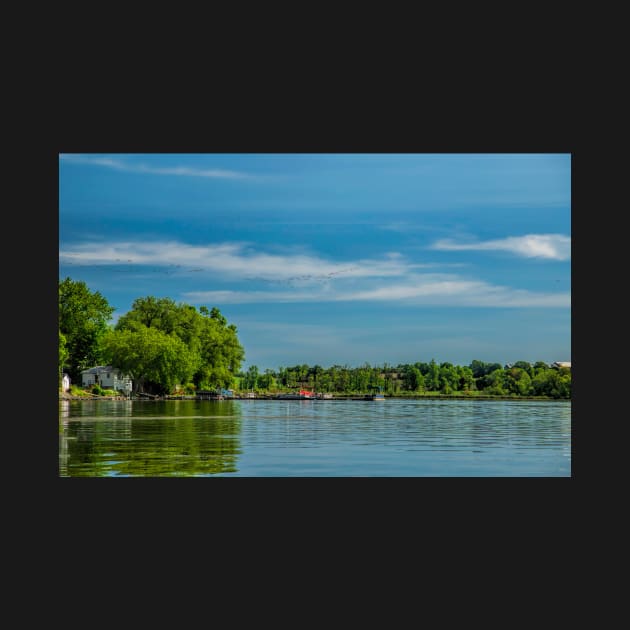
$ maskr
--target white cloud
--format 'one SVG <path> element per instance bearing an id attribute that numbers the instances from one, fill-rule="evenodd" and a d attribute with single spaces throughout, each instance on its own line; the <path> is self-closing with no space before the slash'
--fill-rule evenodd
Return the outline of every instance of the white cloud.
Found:
<path id="1" fill-rule="evenodd" d="M 415 276 L 410 282 L 342 295 L 338 299 L 357 301 L 364 300 L 395 301 L 417 305 L 435 305 L 501 307 L 570 307 L 571 300 L 570 293 L 539 293 L 495 285 L 480 281 L 468 280 L 453 276 L 436 277 L 428 274 L 424 276 Z"/>
<path id="2" fill-rule="evenodd" d="M 99 243 L 82 243 L 60 250 L 59 256 L 61 264 L 104 265 L 118 265 L 127 264 L 169 266 L 187 266 L 210 272 L 220 273 L 222 277 L 234 279 L 250 279 L 255 278 L 269 281 L 290 282 L 306 284 L 332 280 L 339 277 L 382 277 L 404 275 L 412 266 L 391 252 L 386 259 L 380 260 L 365 259 L 343 264 L 304 254 L 289 254 L 285 255 L 271 254 L 251 250 L 246 243 L 226 243 L 202 246 L 190 245 L 177 242 L 127 242 Z"/>
<path id="3" fill-rule="evenodd" d="M 560 234 L 531 234 L 519 237 L 509 237 L 502 239 L 484 241 L 473 243 L 456 243 L 448 238 L 435 242 L 431 248 L 437 250 L 457 251 L 468 250 L 486 250 L 507 251 L 520 256 L 542 258 L 557 260 L 569 260 L 571 255 L 571 237 Z"/>
<path id="4" fill-rule="evenodd" d="M 160 175 L 183 176 L 207 178 L 240 179 L 254 177 L 245 173 L 236 171 L 217 169 L 201 169 L 184 166 L 168 167 L 160 167 L 148 166 L 144 164 L 134 164 L 115 159 L 103 157 L 94 157 L 76 154 L 60 154 L 59 158 L 67 162 L 96 165 L 127 172 L 154 174 Z"/>
<path id="5" fill-rule="evenodd" d="M 494 285 L 481 281 L 466 280 L 455 276 L 413 275 L 403 283 L 355 291 L 342 288 L 336 291 L 313 290 L 305 291 L 199 291 L 183 293 L 183 297 L 193 303 L 217 303 L 221 304 L 252 303 L 328 302 L 383 302 L 418 306 L 491 307 L 513 308 L 520 307 L 552 307 L 571 308 L 571 293 L 540 293 Z"/>
<path id="6" fill-rule="evenodd" d="M 500 286 L 450 273 L 421 273 L 417 270 L 424 265 L 411 263 L 397 252 L 389 252 L 381 259 L 362 259 L 341 263 L 302 253 L 271 254 L 254 250 L 246 243 L 226 243 L 207 245 L 191 245 L 178 242 L 144 242 L 122 241 L 110 243 L 83 243 L 60 250 L 60 263 L 68 265 L 115 265 L 124 270 L 143 272 L 149 267 L 169 273 L 197 275 L 199 290 L 182 293 L 182 298 L 193 303 L 235 304 L 240 303 L 355 302 L 383 302 L 412 305 L 437 305 L 501 307 L 571 307 L 571 293 L 540 293 Z M 253 281 L 258 281 L 258 286 L 251 290 L 235 287 L 237 282 Z M 227 290 L 217 289 L 217 284 L 227 281 L 233 285 Z M 261 282 L 276 285 L 268 291 Z"/>

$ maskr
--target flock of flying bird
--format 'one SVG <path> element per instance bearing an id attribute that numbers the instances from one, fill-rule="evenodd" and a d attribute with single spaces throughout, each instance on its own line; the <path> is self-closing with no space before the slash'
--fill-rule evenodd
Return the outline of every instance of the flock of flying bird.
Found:
<path id="1" fill-rule="evenodd" d="M 347 273 L 359 269 L 353 266 L 352 268 L 342 269 L 324 274 L 308 274 L 297 276 L 293 276 L 283 279 L 271 280 L 267 278 L 255 277 L 250 277 L 244 279 L 254 281 L 265 280 L 280 284 L 293 285 L 301 282 L 312 281 L 325 282 L 340 274 Z M 164 267 L 157 267 L 149 270 L 154 273 L 161 273 L 167 275 L 171 275 L 177 273 L 194 273 L 203 272 L 204 268 L 198 268 L 186 269 L 180 264 L 171 264 Z M 139 270 L 132 259 L 128 259 L 125 261 L 116 258 L 117 268 L 109 269 L 109 271 L 116 273 L 129 273 Z M 64 264 L 68 265 L 99 268 L 99 266 L 77 263 L 70 261 L 65 261 Z M 125 268 L 119 268 L 122 266 L 128 266 Z"/>

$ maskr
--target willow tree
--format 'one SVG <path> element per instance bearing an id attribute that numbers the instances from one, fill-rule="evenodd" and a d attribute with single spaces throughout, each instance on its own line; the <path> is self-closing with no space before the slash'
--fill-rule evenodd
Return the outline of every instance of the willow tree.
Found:
<path id="1" fill-rule="evenodd" d="M 236 326 L 229 323 L 216 306 L 210 310 L 202 305 L 197 312 L 196 307 L 183 303 L 177 303 L 169 298 L 157 298 L 149 296 L 135 300 L 130 311 L 119 318 L 115 328 L 117 332 L 139 332 L 147 330 L 156 330 L 179 341 L 185 349 L 184 355 L 188 366 L 192 368 L 192 374 L 185 371 L 186 379 L 177 381 L 180 385 L 191 382 L 198 388 L 229 387 L 231 386 L 244 358 L 244 351 L 238 339 Z M 163 379 L 158 383 L 159 387 L 165 387 L 167 382 Z"/>
<path id="2" fill-rule="evenodd" d="M 132 378 L 134 391 L 158 394 L 166 394 L 171 392 L 177 384 L 184 384 L 189 382 L 198 366 L 200 361 L 199 355 L 188 348 L 184 342 L 174 335 L 165 333 L 155 328 L 150 328 L 142 325 L 133 330 L 113 330 L 107 333 L 103 340 L 103 349 L 109 361 L 113 365 Z"/>
<path id="3" fill-rule="evenodd" d="M 198 340 L 201 363 L 193 378 L 193 383 L 198 387 L 229 387 L 233 384 L 235 375 L 240 369 L 244 356 L 244 351 L 237 337 L 237 327 L 233 324 L 228 324 L 227 320 L 216 307 L 209 311 L 203 305 L 200 309 L 201 324 Z"/>

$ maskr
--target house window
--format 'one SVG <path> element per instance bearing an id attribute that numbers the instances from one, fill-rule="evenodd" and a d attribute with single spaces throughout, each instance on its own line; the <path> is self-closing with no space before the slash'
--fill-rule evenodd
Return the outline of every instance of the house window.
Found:
<path id="1" fill-rule="evenodd" d="M 110 373 L 107 373 L 107 379 L 111 378 L 110 377 Z"/>

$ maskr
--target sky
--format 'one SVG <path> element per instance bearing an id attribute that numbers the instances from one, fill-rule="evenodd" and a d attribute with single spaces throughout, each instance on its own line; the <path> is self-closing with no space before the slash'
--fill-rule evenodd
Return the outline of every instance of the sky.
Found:
<path id="1" fill-rule="evenodd" d="M 59 278 L 85 282 L 90 290 L 100 292 L 115 309 L 111 324 L 130 309 L 135 299 L 150 296 L 171 298 L 176 302 L 217 308 L 237 330 L 246 355 L 243 368 L 275 369 L 301 364 L 327 366 L 393 365 L 431 361 L 468 365 L 474 360 L 499 363 L 571 361 L 571 154 L 470 154 L 466 153 L 252 154 L 80 154 L 59 154 Z"/>

